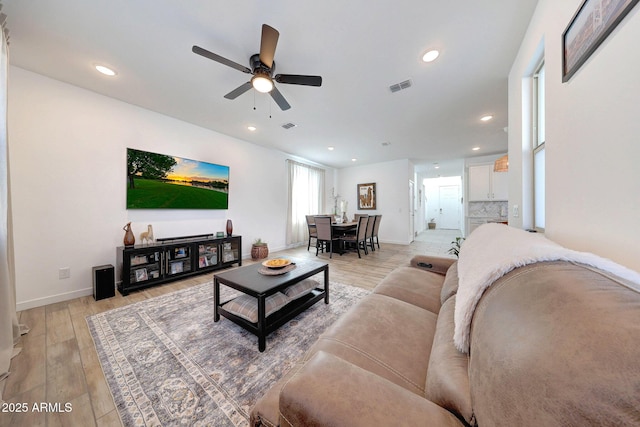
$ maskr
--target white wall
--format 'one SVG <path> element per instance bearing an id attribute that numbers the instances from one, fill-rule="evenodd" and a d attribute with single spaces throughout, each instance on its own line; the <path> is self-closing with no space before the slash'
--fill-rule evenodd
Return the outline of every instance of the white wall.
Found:
<path id="1" fill-rule="evenodd" d="M 527 102 L 528 90 L 523 78 L 531 73 L 533 60 L 539 47 L 543 46 L 546 65 L 546 236 L 565 246 L 598 254 L 640 271 L 640 156 L 638 108 L 640 100 L 640 50 L 636 48 L 640 35 L 640 6 L 636 6 L 567 84 L 561 82 L 562 54 L 561 35 L 583 0 L 559 2 L 555 0 L 540 0 L 509 76 L 509 90 L 510 224 L 520 227 L 531 227 L 531 216 L 529 212 L 518 218 L 513 218 L 513 205 L 530 206 L 529 195 L 522 189 L 527 186 L 531 160 L 522 154 L 522 142 L 528 138 L 523 125 L 528 119 L 528 111 L 522 108 L 523 101 Z"/>
<path id="2" fill-rule="evenodd" d="M 409 182 L 413 177 L 413 169 L 407 159 L 341 169 L 338 172 L 338 191 L 342 199 L 348 201 L 348 215 L 351 219 L 355 213 L 360 213 L 372 215 L 377 214 L 383 215 L 379 231 L 379 240 L 383 242 L 401 244 L 409 244 L 413 239 L 410 232 L 409 223 L 410 219 L 409 204 Z M 376 210 L 357 210 L 357 184 L 369 183 L 376 182 Z"/>
<path id="3" fill-rule="evenodd" d="M 122 245 L 124 233 L 122 227 L 130 220 L 137 240 L 148 224 L 153 224 L 155 238 L 208 233 L 224 230 L 227 218 L 233 219 L 234 233 L 243 236 L 243 256 L 249 256 L 251 243 L 257 236 L 268 242 L 271 251 L 284 249 L 287 205 L 285 154 L 236 139 L 11 66 L 9 84 L 9 148 L 12 206 L 15 242 L 17 302 L 19 310 L 91 294 L 92 290 L 91 266 L 115 264 L 116 247 Z M 126 151 L 128 147 L 226 165 L 230 167 L 229 210 L 126 210 Z M 58 279 L 58 269 L 70 266 L 70 279 Z M 326 180 L 329 190 L 333 185 L 333 169 L 328 169 Z"/>

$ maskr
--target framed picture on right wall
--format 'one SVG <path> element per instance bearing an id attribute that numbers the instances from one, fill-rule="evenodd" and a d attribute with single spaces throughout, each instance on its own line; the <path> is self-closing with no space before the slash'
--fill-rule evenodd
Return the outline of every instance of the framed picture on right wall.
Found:
<path id="1" fill-rule="evenodd" d="M 567 82 L 597 49 L 636 4 L 640 0 L 584 0 L 562 35 L 563 53 L 562 81 Z"/>

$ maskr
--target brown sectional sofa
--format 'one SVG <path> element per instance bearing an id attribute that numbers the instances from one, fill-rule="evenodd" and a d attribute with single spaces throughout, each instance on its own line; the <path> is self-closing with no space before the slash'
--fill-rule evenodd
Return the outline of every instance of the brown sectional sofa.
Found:
<path id="1" fill-rule="evenodd" d="M 326 331 L 311 348 L 304 359 L 258 401 L 251 413 L 251 426 L 533 426 L 609 426 L 640 425 L 640 292 L 632 284 L 600 270 L 565 261 L 539 262 L 515 269 L 498 279 L 483 295 L 476 307 L 471 326 L 469 355 L 458 351 L 453 343 L 454 311 L 458 281 L 458 264 L 454 259 L 419 256 L 390 273 L 377 287 Z"/>

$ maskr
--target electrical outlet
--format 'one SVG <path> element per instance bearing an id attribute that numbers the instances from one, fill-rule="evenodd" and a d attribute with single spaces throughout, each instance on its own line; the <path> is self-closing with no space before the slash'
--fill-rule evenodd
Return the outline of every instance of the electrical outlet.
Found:
<path id="1" fill-rule="evenodd" d="M 70 267 L 62 267 L 64 268 L 59 268 L 59 279 L 65 279 L 70 278 Z"/>
<path id="2" fill-rule="evenodd" d="M 513 217 L 515 217 L 515 218 L 519 217 L 519 205 L 513 205 Z"/>

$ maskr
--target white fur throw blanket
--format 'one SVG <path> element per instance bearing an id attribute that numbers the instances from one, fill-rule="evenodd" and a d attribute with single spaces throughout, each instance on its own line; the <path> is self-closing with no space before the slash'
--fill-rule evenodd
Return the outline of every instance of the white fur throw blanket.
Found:
<path id="1" fill-rule="evenodd" d="M 475 229 L 463 243 L 460 249 L 458 266 L 459 286 L 456 298 L 455 313 L 454 345 L 461 351 L 468 354 L 470 327 L 475 308 L 483 293 L 493 282 L 515 268 L 542 261 L 570 261 L 590 266 L 613 274 L 621 278 L 640 285 L 640 274 L 613 262 L 590 253 L 574 251 L 561 246 L 551 241 L 540 234 L 527 232 L 523 230 L 501 224 L 487 223 Z"/>

